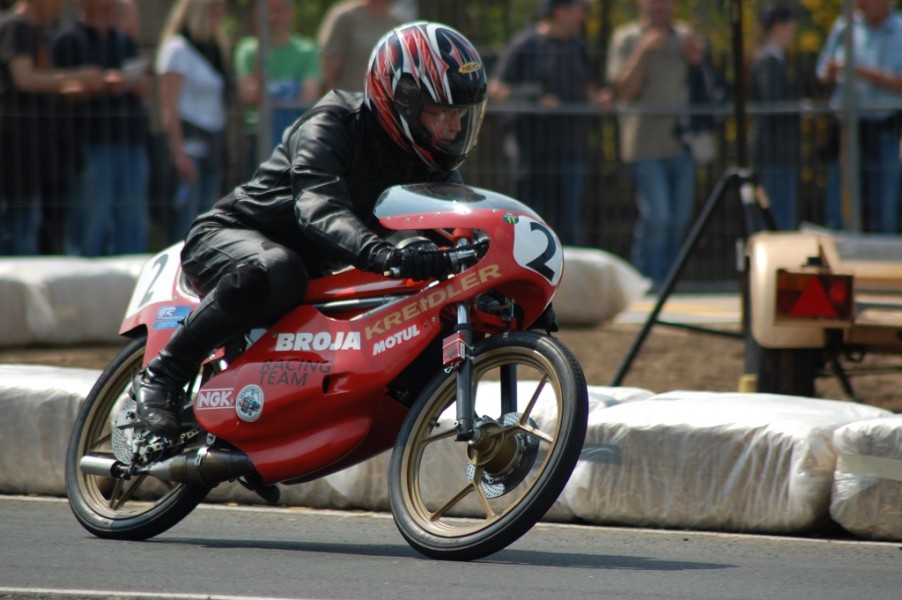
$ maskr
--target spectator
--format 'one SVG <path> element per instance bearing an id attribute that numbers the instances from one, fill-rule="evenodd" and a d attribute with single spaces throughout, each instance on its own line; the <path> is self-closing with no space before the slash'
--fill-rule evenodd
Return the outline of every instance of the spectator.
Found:
<path id="1" fill-rule="evenodd" d="M 322 73 L 325 91 L 336 89 L 358 92 L 363 91 L 367 60 L 374 46 L 385 33 L 403 22 L 391 12 L 391 0 L 346 0 L 333 6 L 325 16 L 319 30 L 317 40 L 322 61 Z"/>
<path id="2" fill-rule="evenodd" d="M 258 105 L 264 89 L 272 101 L 271 140 L 273 147 L 280 142 L 283 131 L 297 119 L 306 107 L 312 105 L 320 96 L 320 68 L 318 54 L 314 40 L 293 33 L 293 0 L 268 0 L 267 13 L 270 45 L 267 49 L 267 84 L 263 86 L 260 80 L 260 66 L 258 60 L 258 39 L 252 36 L 243 39 L 237 44 L 235 62 L 239 100 L 249 107 L 244 116 L 248 134 L 248 175 L 252 174 L 258 162 L 256 151 L 257 111 L 254 107 Z"/>
<path id="3" fill-rule="evenodd" d="M 159 80 L 161 120 L 165 131 L 172 159 L 179 181 L 176 187 L 167 239 L 172 243 L 184 238 L 194 217 L 211 207 L 220 194 L 225 150 L 226 96 L 229 85 L 228 51 L 223 26 L 226 10 L 225 0 L 178 0 L 171 10 L 161 34 L 156 67 Z"/>
<path id="4" fill-rule="evenodd" d="M 42 201 L 47 196 L 46 183 L 52 178 L 58 142 L 53 121 L 53 101 L 60 96 L 76 98 L 103 88 L 103 77 L 99 68 L 56 69 L 50 68 L 49 47 L 41 38 L 43 28 L 56 23 L 61 10 L 60 0 L 20 0 L 12 11 L 0 18 L 0 154 L 3 158 L 4 177 L 0 177 L 0 254 L 36 254 L 39 248 L 38 239 L 42 218 Z"/>
<path id="5" fill-rule="evenodd" d="M 898 225 L 902 165 L 899 160 L 900 140 L 900 112 L 886 105 L 899 104 L 902 88 L 902 20 L 892 7 L 892 0 L 857 0 L 853 24 L 853 53 L 856 99 L 858 107 L 858 137 L 861 160 L 867 226 L 870 230 L 896 233 Z M 841 109 L 843 94 L 842 76 L 844 65 L 844 32 L 847 24 L 844 17 L 840 17 L 833 26 L 818 59 L 817 74 L 822 83 L 833 88 L 830 102 L 834 109 Z M 844 218 L 841 206 L 839 157 L 837 152 L 828 165 L 827 225 L 834 229 L 841 229 L 848 224 Z"/>
<path id="6" fill-rule="evenodd" d="M 686 25 L 672 19 L 674 0 L 638 0 L 640 19 L 618 27 L 613 34 L 608 57 L 608 73 L 618 99 L 639 111 L 620 115 L 620 156 L 629 166 L 636 192 L 639 215 L 634 231 L 632 258 L 634 265 L 657 285 L 664 281 L 679 250 L 692 215 L 695 185 L 695 165 L 689 150 L 681 137 L 678 114 L 688 102 L 687 78 L 690 66 L 699 64 L 704 54 L 704 41 Z"/>
<path id="7" fill-rule="evenodd" d="M 541 107 L 554 110 L 564 104 L 584 104 L 592 100 L 601 102 L 603 97 L 593 79 L 587 52 L 581 37 L 589 3 L 585 0 L 543 0 L 543 18 L 536 25 L 528 27 L 514 38 L 500 57 L 495 76 L 490 83 L 490 98 L 502 102 L 510 99 L 536 103 Z M 570 245 L 582 244 L 581 213 L 585 182 L 589 122 L 585 115 L 539 114 L 519 115 L 512 123 L 514 141 L 518 197 L 540 213 L 555 229 L 563 243 Z"/>
<path id="8" fill-rule="evenodd" d="M 751 148 L 750 155 L 761 184 L 769 199 L 771 210 L 779 229 L 797 229 L 799 221 L 797 203 L 800 158 L 801 154 L 800 140 L 801 134 L 799 114 L 764 114 L 753 119 L 750 140 Z M 759 14 L 759 23 L 764 36 L 764 42 L 754 61 L 750 73 L 750 100 L 754 102 L 790 102 L 798 99 L 798 94 L 790 81 L 785 54 L 794 46 L 796 19 L 791 9 L 781 3 L 764 7 Z"/>
<path id="9" fill-rule="evenodd" d="M 147 149 L 147 116 L 142 102 L 151 91 L 151 80 L 138 56 L 134 41 L 115 26 L 118 15 L 117 0 L 78 0 L 79 18 L 56 34 L 52 44 L 53 63 L 62 67 L 94 66 L 104 70 L 105 90 L 79 106 L 74 118 L 75 139 L 81 141 L 84 158 L 81 171 L 76 175 L 73 187 L 74 202 L 68 229 L 70 250 L 86 256 L 113 254 L 141 253 L 147 251 L 148 222 L 147 192 L 149 172 Z"/>

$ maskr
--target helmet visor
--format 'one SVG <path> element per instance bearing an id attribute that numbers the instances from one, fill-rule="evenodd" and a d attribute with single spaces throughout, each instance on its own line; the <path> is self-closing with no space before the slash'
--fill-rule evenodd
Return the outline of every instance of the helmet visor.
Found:
<path id="1" fill-rule="evenodd" d="M 422 140 L 424 147 L 430 151 L 434 150 L 452 157 L 466 157 L 476 143 L 486 108 L 486 99 L 474 104 L 463 104 L 459 105 L 426 103 L 419 115 L 419 130 L 425 135 L 426 139 Z"/>

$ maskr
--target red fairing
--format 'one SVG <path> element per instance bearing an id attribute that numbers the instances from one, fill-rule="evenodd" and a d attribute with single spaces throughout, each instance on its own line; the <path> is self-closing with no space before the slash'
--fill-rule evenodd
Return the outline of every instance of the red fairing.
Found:
<path id="1" fill-rule="evenodd" d="M 195 418 L 203 429 L 246 453 L 265 482 L 305 481 L 364 460 L 391 447 L 408 409 L 389 396 L 388 385 L 439 336 L 458 302 L 469 302 L 490 290 L 514 299 L 519 307 L 522 321 L 506 325 L 472 306 L 474 327 L 489 335 L 503 327 L 525 328 L 549 305 L 563 270 L 563 251 L 555 235 L 531 211 L 510 199 L 471 188 L 447 185 L 424 190 L 433 196 L 421 196 L 419 187 L 391 188 L 376 209 L 381 223 L 390 229 L 435 230 L 470 243 L 477 238 L 488 240 L 488 249 L 467 269 L 438 283 L 395 280 L 351 269 L 310 282 L 306 303 L 283 317 L 224 370 L 204 383 L 194 399 Z M 178 249 L 174 247 L 152 259 L 142 274 L 122 327 L 123 333 L 144 327 L 148 334 L 147 360 L 158 353 L 179 322 L 198 301 L 179 286 Z M 443 195 L 460 191 L 475 193 L 481 200 L 468 205 L 445 201 Z M 422 213 L 399 210 L 410 202 L 423 205 Z M 434 371 L 443 368 L 439 357 Z"/>

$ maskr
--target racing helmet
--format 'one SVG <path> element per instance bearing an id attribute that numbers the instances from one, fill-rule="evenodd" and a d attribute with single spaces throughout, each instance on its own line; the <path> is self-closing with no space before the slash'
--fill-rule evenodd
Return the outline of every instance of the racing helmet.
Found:
<path id="1" fill-rule="evenodd" d="M 379 123 L 397 145 L 420 158 L 431 171 L 449 172 L 459 168 L 475 145 L 485 112 L 487 97 L 487 83 L 485 69 L 476 50 L 469 40 L 456 30 L 443 24 L 421 21 L 399 26 L 383 36 L 372 51 L 364 84 L 365 101 L 368 107 L 376 116 Z"/>

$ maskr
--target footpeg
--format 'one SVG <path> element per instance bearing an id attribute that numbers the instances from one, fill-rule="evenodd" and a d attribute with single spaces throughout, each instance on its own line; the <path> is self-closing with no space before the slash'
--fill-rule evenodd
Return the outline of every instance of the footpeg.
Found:
<path id="1" fill-rule="evenodd" d="M 280 500 L 281 490 L 277 485 L 269 485 L 263 484 L 258 475 L 252 474 L 238 480 L 241 485 L 255 493 L 268 503 L 273 504 L 278 504 Z"/>

